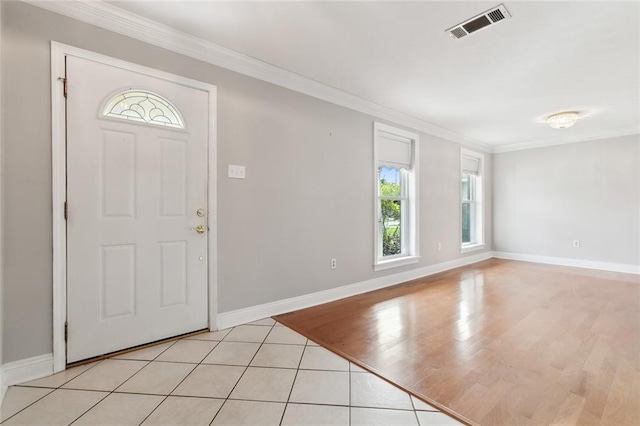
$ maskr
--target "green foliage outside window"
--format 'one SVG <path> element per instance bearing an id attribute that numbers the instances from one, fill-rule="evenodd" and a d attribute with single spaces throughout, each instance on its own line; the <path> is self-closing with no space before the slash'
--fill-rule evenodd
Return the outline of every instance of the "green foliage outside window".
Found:
<path id="1" fill-rule="evenodd" d="M 396 200 L 384 199 L 379 201 L 381 202 L 381 220 L 382 232 L 383 256 L 389 256 L 401 253 L 402 248 L 401 243 L 401 200 Z M 389 183 L 383 177 L 380 181 L 380 192 L 382 196 L 395 197 L 399 197 L 401 193 L 400 183 Z"/>
<path id="2" fill-rule="evenodd" d="M 467 244 L 472 242 L 472 228 L 473 212 L 471 202 L 475 196 L 474 176 L 467 173 L 462 173 L 461 186 L 462 197 L 461 228 L 462 243 Z"/>
<path id="3" fill-rule="evenodd" d="M 463 203 L 462 206 L 462 243 L 471 243 L 471 222 L 470 205 L 467 203 Z"/>

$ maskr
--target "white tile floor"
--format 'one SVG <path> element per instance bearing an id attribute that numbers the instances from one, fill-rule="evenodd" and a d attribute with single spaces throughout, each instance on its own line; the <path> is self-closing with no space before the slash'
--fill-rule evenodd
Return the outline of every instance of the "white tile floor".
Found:
<path id="1" fill-rule="evenodd" d="M 0 412 L 2 425 L 141 425 L 367 425 L 402 426 L 452 425 L 460 424 L 434 408 L 319 346 L 293 331 L 268 318 L 228 330 L 208 333 L 143 349 L 91 364 L 72 368 L 62 373 L 9 388 Z"/>

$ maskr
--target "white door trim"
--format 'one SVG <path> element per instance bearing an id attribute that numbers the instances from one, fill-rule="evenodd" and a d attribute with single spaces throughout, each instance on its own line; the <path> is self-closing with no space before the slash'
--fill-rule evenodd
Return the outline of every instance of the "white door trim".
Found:
<path id="1" fill-rule="evenodd" d="M 66 198 L 66 112 L 62 78 L 65 74 L 65 56 L 73 56 L 144 74 L 208 92 L 209 99 L 208 166 L 208 265 L 209 269 L 208 280 L 208 306 L 209 328 L 214 331 L 217 327 L 217 207 L 216 199 L 217 193 L 216 163 L 217 141 L 216 133 L 217 115 L 217 86 L 124 61 L 82 49 L 52 41 L 51 46 L 51 85 L 52 119 L 52 187 L 53 239 L 53 372 L 58 372 L 66 369 L 65 323 L 67 319 L 67 276 L 66 272 L 67 260 L 66 255 L 67 251 L 66 222 L 64 216 L 64 205 Z"/>

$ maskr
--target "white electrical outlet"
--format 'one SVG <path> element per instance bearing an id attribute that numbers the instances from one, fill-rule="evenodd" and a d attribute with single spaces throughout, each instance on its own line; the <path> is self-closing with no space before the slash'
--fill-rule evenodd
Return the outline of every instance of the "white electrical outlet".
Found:
<path id="1" fill-rule="evenodd" d="M 331 259 L 331 269 L 336 269 L 337 267 L 337 261 L 334 257 L 334 259 Z"/>
<path id="2" fill-rule="evenodd" d="M 442 249 L 442 243 L 440 242 L 438 242 L 438 250 L 441 251 Z"/>
<path id="3" fill-rule="evenodd" d="M 578 240 L 573 240 L 573 247 L 575 248 L 579 248 L 580 246 L 580 241 Z"/>
<path id="4" fill-rule="evenodd" d="M 231 178 L 240 179 L 244 179 L 245 177 L 245 168 L 244 166 L 234 165 L 228 165 L 228 177 Z"/>

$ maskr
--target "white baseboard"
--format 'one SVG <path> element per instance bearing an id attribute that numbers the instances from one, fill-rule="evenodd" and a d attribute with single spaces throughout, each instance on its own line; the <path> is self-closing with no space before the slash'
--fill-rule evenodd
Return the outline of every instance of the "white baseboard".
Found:
<path id="1" fill-rule="evenodd" d="M 492 258 L 496 258 L 592 269 L 635 274 L 640 274 L 640 265 L 621 264 L 573 259 L 504 252 L 484 252 L 482 253 L 428 266 L 368 280 L 332 289 L 245 308 L 218 314 L 217 323 L 219 329 L 224 329 L 247 323 L 272 316 L 313 306 L 387 287 L 408 281 Z"/>
<path id="2" fill-rule="evenodd" d="M 621 264 L 515 253 L 501 252 L 485 252 L 482 253 L 424 267 L 393 274 L 332 289 L 218 314 L 217 319 L 218 328 L 223 329 L 244 324 L 264 318 L 321 304 L 387 287 L 415 279 L 424 277 L 455 268 L 475 263 L 492 258 L 504 259 L 601 270 L 635 274 L 640 274 L 640 265 Z M 46 354 L 26 359 L 12 362 L 0 366 L 0 406 L 3 400 L 8 386 L 23 383 L 53 374 L 53 354 Z"/>
<path id="3" fill-rule="evenodd" d="M 640 265 L 623 264 L 603 262 L 566 258 L 562 258 L 536 255 L 493 251 L 493 257 L 502 259 L 523 261 L 537 263 L 593 269 L 634 274 L 640 274 Z"/>
<path id="4" fill-rule="evenodd" d="M 10 386 L 26 382 L 48 376 L 53 374 L 53 353 L 33 357 L 4 364 L 2 368 L 3 386 Z"/>
<path id="5" fill-rule="evenodd" d="M 428 266 L 368 280 L 332 289 L 245 308 L 217 314 L 217 324 L 219 329 L 224 329 L 258 320 L 264 318 L 321 304 L 379 289 L 448 270 L 488 259 L 492 257 L 491 251 L 482 253 Z"/>

